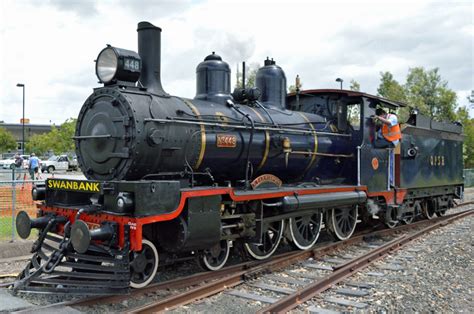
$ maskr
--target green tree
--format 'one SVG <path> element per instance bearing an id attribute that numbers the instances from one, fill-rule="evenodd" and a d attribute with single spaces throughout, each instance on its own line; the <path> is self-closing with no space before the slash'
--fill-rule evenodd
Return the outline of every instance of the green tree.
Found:
<path id="1" fill-rule="evenodd" d="M 14 137 L 10 132 L 5 129 L 0 127 L 0 152 L 16 149 L 17 145 L 16 141 Z"/>
<path id="2" fill-rule="evenodd" d="M 360 91 L 360 85 L 356 80 L 352 79 L 351 78 L 350 85 L 350 90 L 355 91 Z"/>
<path id="3" fill-rule="evenodd" d="M 377 90 L 378 95 L 389 100 L 401 102 L 406 103 L 407 99 L 404 87 L 394 79 L 392 73 L 388 72 L 380 72 L 381 77 L 379 86 Z"/>
<path id="4" fill-rule="evenodd" d="M 393 75 L 387 71 L 385 72 L 380 72 L 380 82 L 379 86 L 377 90 L 378 95 L 384 98 L 397 102 L 406 103 L 407 101 L 406 93 L 404 88 L 398 81 L 394 79 Z M 401 107 L 398 111 L 399 121 L 406 121 L 409 116 L 409 108 L 405 107 Z"/>
<path id="5" fill-rule="evenodd" d="M 467 106 L 459 108 L 456 113 L 457 118 L 459 122 L 463 123 L 463 132 L 465 136 L 463 148 L 463 152 L 464 166 L 466 168 L 474 168 L 474 118 L 469 118 L 469 110 Z"/>
<path id="6" fill-rule="evenodd" d="M 455 119 L 456 115 L 455 111 L 457 98 L 455 92 L 448 88 L 447 81 L 443 80 L 442 79 L 439 73 L 439 69 L 435 68 L 430 70 L 426 70 L 422 67 L 417 67 L 409 69 L 409 71 L 404 88 L 406 93 L 408 102 L 411 106 L 416 107 L 424 114 L 427 115 L 436 120 L 442 121 L 444 120 L 451 121 Z"/>
<path id="7" fill-rule="evenodd" d="M 74 136 L 77 119 L 67 119 L 63 124 L 58 127 L 53 126 L 51 131 L 47 133 L 32 136 L 26 145 L 27 150 L 39 154 L 44 154 L 50 151 L 54 152 L 55 154 L 59 154 L 75 150 L 74 149 L 74 140 L 71 138 Z"/>

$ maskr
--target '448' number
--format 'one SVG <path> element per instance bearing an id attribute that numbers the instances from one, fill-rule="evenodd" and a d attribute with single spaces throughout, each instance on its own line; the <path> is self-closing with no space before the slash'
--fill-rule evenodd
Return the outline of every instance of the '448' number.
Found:
<path id="1" fill-rule="evenodd" d="M 126 58 L 124 61 L 124 68 L 125 70 L 134 71 L 139 71 L 140 69 L 140 62 L 139 60 Z"/>

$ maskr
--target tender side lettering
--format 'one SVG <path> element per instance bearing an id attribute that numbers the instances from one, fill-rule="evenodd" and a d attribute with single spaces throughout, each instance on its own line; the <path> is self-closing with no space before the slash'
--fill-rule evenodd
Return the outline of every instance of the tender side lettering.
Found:
<path id="1" fill-rule="evenodd" d="M 431 155 L 429 158 L 429 162 L 431 166 L 445 166 L 445 156 L 437 155 Z"/>

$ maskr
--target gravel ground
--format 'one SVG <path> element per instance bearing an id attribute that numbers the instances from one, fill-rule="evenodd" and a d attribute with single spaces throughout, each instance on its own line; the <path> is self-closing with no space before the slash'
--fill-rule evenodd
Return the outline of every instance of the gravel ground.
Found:
<path id="1" fill-rule="evenodd" d="M 26 266 L 29 260 L 28 261 L 29 255 L 27 258 L 25 255 L 25 258 L 20 260 L 14 259 L 11 260 L 7 259 L 0 261 L 0 276 L 7 274 L 16 274 L 22 271 Z"/>
<path id="2" fill-rule="evenodd" d="M 391 312 L 395 311 L 420 312 L 434 311 L 439 312 L 474 312 L 473 295 L 473 236 L 470 231 L 474 222 L 474 216 L 437 230 L 354 276 L 347 281 L 366 282 L 375 284 L 367 297 L 358 298 L 336 295 L 333 288 L 294 312 L 307 311 L 307 305 L 341 311 L 355 311 L 355 308 L 338 306 L 324 301 L 328 297 L 336 297 L 369 304 L 363 311 Z M 222 293 L 188 306 L 184 306 L 171 312 L 178 313 L 253 313 L 267 304 L 245 299 Z M 79 310 L 90 313 L 98 313 L 122 311 L 155 299 L 160 299 L 177 291 L 163 291 L 156 293 L 151 293 L 140 299 L 130 299 L 121 303 L 105 306 L 98 306 L 91 308 L 78 308 Z M 157 276 L 156 281 L 161 281 L 194 273 L 200 270 L 192 260 L 168 267 Z M 328 273 L 299 266 L 295 266 L 282 272 L 273 275 L 296 278 L 298 272 L 322 277 Z M 70 299 L 70 297 L 33 295 L 21 295 L 29 302 L 40 305 Z M 279 282 L 271 279 L 264 279 L 260 282 L 284 288 L 296 289 L 301 288 L 297 285 Z M 331 257 L 340 258 L 346 255 L 358 255 L 360 248 L 352 247 Z M 252 292 L 275 298 L 283 297 L 280 293 L 253 288 Z M 1 269 L 15 270 L 22 267 L 20 262 L 0 264 Z M 385 265 L 395 263 L 403 268 L 399 272 L 380 269 Z M 383 277 L 368 276 L 369 271 L 383 273 Z M 465 208 L 450 210 L 450 213 L 467 209 Z M 235 289 L 245 291 L 245 286 L 240 286 Z M 336 288 L 346 287 L 342 284 Z"/>
<path id="3" fill-rule="evenodd" d="M 451 313 L 470 313 L 474 312 L 473 290 L 474 286 L 474 253 L 473 249 L 474 241 L 474 236 L 471 231 L 474 225 L 474 217 L 471 216 L 445 227 L 436 230 L 373 265 L 356 275 L 351 277 L 350 281 L 370 283 L 374 284 L 374 288 L 370 289 L 368 297 L 356 298 L 336 295 L 335 289 L 325 292 L 312 303 L 318 307 L 340 311 L 351 311 L 355 308 L 344 307 L 325 302 L 326 297 L 336 297 L 369 304 L 363 311 L 374 312 L 428 312 Z M 400 265 L 401 269 L 397 271 L 383 269 L 395 265 Z M 371 272 L 383 273 L 381 277 L 368 275 Z M 343 283 L 337 288 L 348 288 Z"/>
<path id="4" fill-rule="evenodd" d="M 335 290 L 339 288 L 351 288 L 343 283 L 323 293 L 292 312 L 308 312 L 308 306 L 342 312 L 429 312 L 452 313 L 474 313 L 473 292 L 474 283 L 473 262 L 474 235 L 470 233 L 474 223 L 472 216 L 436 230 L 351 277 L 347 278 L 345 283 L 351 282 L 372 284 L 374 288 L 368 289 L 369 294 L 364 297 L 352 297 L 336 294 Z M 269 304 L 220 293 L 214 296 L 193 304 L 175 309 L 170 313 L 254 313 Z M 245 286 L 235 287 L 235 290 L 262 295 L 273 298 L 282 298 L 282 294 Z M 275 275 L 288 277 L 288 274 L 302 273 L 321 276 L 325 275 L 324 271 L 309 270 L 299 267 L 293 267 Z M 362 303 L 367 305 L 364 309 L 342 306 L 327 302 L 330 297 Z M 284 288 L 298 289 L 297 285 L 283 283 L 263 278 L 256 281 Z M 359 255 L 362 247 L 354 246 L 332 257 L 339 258 L 345 255 Z M 397 266 L 401 270 L 388 270 L 384 268 Z M 466 208 L 451 210 L 450 213 L 466 209 Z M 372 274 L 374 273 L 382 274 L 381 278 Z"/>

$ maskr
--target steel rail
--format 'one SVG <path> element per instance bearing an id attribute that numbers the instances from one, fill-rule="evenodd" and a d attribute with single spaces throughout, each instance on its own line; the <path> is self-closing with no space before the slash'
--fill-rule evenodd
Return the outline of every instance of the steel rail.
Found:
<path id="1" fill-rule="evenodd" d="M 150 313 L 173 309 L 223 291 L 230 287 L 238 285 L 259 274 L 276 270 L 306 259 L 328 253 L 346 246 L 363 241 L 366 236 L 377 236 L 390 234 L 414 228 L 428 224 L 441 224 L 447 220 L 456 218 L 460 215 L 459 213 L 430 220 L 426 220 L 392 229 L 385 229 L 366 234 L 362 234 L 344 241 L 333 243 L 307 251 L 299 251 L 284 257 L 279 257 L 268 261 L 254 267 L 250 267 L 249 269 L 231 274 L 219 281 L 201 285 L 178 295 L 172 296 L 125 311 L 128 313 Z M 471 214 L 473 211 L 469 210 L 461 213 Z M 333 273 L 340 273 L 339 269 Z M 223 282 L 230 284 L 227 287 Z"/>
<path id="2" fill-rule="evenodd" d="M 131 310 L 127 310 L 126 313 L 154 313 L 173 309 L 182 305 L 190 303 L 198 300 L 218 293 L 232 287 L 239 285 L 245 281 L 244 275 L 246 274 L 246 271 L 242 271 L 237 273 L 209 283 L 208 284 L 191 289 L 179 294 L 168 297 L 157 302 L 154 302 L 137 307 Z"/>
<path id="3" fill-rule="evenodd" d="M 258 265 L 264 263 L 264 261 L 250 261 L 230 266 L 216 271 L 208 272 L 203 272 L 184 277 L 181 277 L 158 283 L 151 284 L 143 288 L 131 290 L 130 294 L 122 295 L 90 296 L 78 299 L 60 302 L 33 308 L 36 310 L 51 310 L 59 307 L 72 306 L 89 306 L 97 304 L 116 303 L 131 298 L 135 298 L 148 293 L 160 290 L 181 289 L 179 288 L 190 287 L 201 284 L 205 282 L 222 278 L 230 273 L 230 274 L 244 270 Z M 276 256 L 283 259 L 295 252 L 288 252 Z M 16 313 L 30 313 L 32 309 L 27 309 L 15 312 Z M 15 283 L 9 283 L 5 286 L 9 286 Z"/>
<path id="4" fill-rule="evenodd" d="M 321 292 L 324 291 L 360 270 L 364 269 L 373 263 L 383 258 L 388 254 L 401 248 L 412 241 L 433 230 L 453 222 L 458 219 L 471 215 L 474 211 L 470 210 L 455 215 L 454 217 L 450 217 L 442 220 L 410 235 L 403 235 L 389 242 L 384 245 L 350 261 L 339 267 L 331 274 L 289 295 L 257 312 L 258 313 L 282 313 L 287 312 L 295 308 L 299 305 L 309 300 Z"/>
<path id="5" fill-rule="evenodd" d="M 116 303 L 131 298 L 135 298 L 148 293 L 160 290 L 178 289 L 200 285 L 196 290 L 193 300 L 186 301 L 183 297 L 180 304 L 175 303 L 174 308 L 187 304 L 201 298 L 209 296 L 209 290 L 202 283 L 225 278 L 225 280 L 233 281 L 246 280 L 255 276 L 260 273 L 269 272 L 292 264 L 311 257 L 316 258 L 320 256 L 356 243 L 361 242 L 367 237 L 390 235 L 399 232 L 420 227 L 455 217 L 461 213 L 457 213 L 427 220 L 423 220 L 406 225 L 402 225 L 391 229 L 386 229 L 371 231 L 365 231 L 344 241 L 322 244 L 310 250 L 289 252 L 278 255 L 269 260 L 263 261 L 250 261 L 227 267 L 217 271 L 198 273 L 190 276 L 182 277 L 159 283 L 152 284 L 144 288 L 132 290 L 129 295 L 118 295 L 87 297 L 76 300 L 66 301 L 33 308 L 29 308 L 15 313 L 25 313 L 34 310 L 54 309 L 59 307 L 70 306 L 89 306 L 97 304 Z M 474 202 L 468 202 L 457 205 L 459 207 L 469 205 L 474 203 Z M 166 300 L 172 300 L 172 297 L 163 299 L 158 303 L 165 304 Z M 213 294 L 225 290 L 225 287 L 221 286 L 221 290 L 214 290 Z M 139 313 L 138 308 L 132 309 L 131 312 Z M 201 288 L 202 296 L 198 297 L 198 292 Z M 462 212 L 462 213 L 471 212 L 469 210 Z M 220 285 L 217 281 L 215 286 Z"/>

